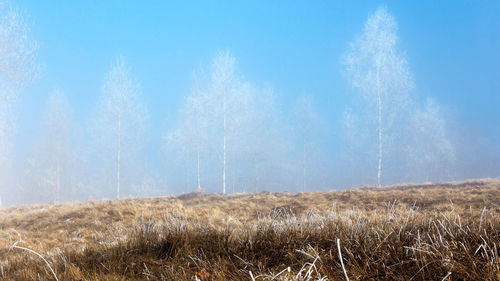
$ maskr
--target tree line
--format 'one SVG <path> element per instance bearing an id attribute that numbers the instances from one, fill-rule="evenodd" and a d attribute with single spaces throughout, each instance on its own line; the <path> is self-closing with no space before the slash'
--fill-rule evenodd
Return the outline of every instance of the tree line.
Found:
<path id="1" fill-rule="evenodd" d="M 352 104 L 346 105 L 342 120 L 327 121 L 318 114 L 313 95 L 301 94 L 290 108 L 284 108 L 273 87 L 252 83 L 240 72 L 236 57 L 228 50 L 223 50 L 214 55 L 209 64 L 192 72 L 190 90 L 183 98 L 178 111 L 178 123 L 164 133 L 161 148 L 155 148 L 166 160 L 160 174 L 151 173 L 145 155 L 150 118 L 147 106 L 141 99 L 142 92 L 123 56 L 117 57 L 104 77 L 101 92 L 91 119 L 84 125 L 74 122 L 72 106 L 61 90 L 54 90 L 47 101 L 36 140 L 20 172 L 9 171 L 9 150 L 13 139 L 11 127 L 14 123 L 11 110 L 21 84 L 32 81 L 37 71 L 35 60 L 37 44 L 29 35 L 29 29 L 20 14 L 4 5 L 1 12 L 0 33 L 1 100 L 0 105 L 0 174 L 5 187 L 0 195 L 15 203 L 55 202 L 96 198 L 114 198 L 200 191 L 228 193 L 270 190 L 307 191 L 315 189 L 356 186 L 366 184 L 380 185 L 410 181 L 439 181 L 457 178 L 453 168 L 458 159 L 457 145 L 451 136 L 449 124 L 440 105 L 431 98 L 423 99 L 414 93 L 414 82 L 405 54 L 398 46 L 397 23 L 383 6 L 369 16 L 361 33 L 347 47 L 341 59 L 346 83 L 353 95 Z M 326 132 L 330 122 L 341 123 L 339 154 L 331 156 Z"/>

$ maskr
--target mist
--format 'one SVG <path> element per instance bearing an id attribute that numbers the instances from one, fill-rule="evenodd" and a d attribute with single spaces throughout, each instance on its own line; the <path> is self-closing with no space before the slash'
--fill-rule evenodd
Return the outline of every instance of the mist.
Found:
<path id="1" fill-rule="evenodd" d="M 472 114 L 439 95 L 439 89 L 423 91 L 419 83 L 425 83 L 425 76 L 413 74 L 408 44 L 398 34 L 408 27 L 398 23 L 398 15 L 388 6 L 376 7 L 368 12 L 347 40 L 332 38 L 342 51 L 321 54 L 327 64 L 327 57 L 335 58 L 325 84 L 338 84 L 343 91 L 316 93 L 318 80 L 309 78 L 310 88 L 292 90 L 279 79 L 261 78 L 272 68 L 281 69 L 284 77 L 290 71 L 278 61 L 260 66 L 245 57 L 248 50 L 235 44 L 221 44 L 205 48 L 200 41 L 202 57 L 193 63 L 158 74 L 157 69 L 148 70 L 137 53 L 131 56 L 117 48 L 107 52 L 101 68 L 82 75 L 87 69 L 44 75 L 45 67 L 52 61 L 43 61 L 43 38 L 36 38 L 36 21 L 30 20 L 28 9 L 17 9 L 13 3 L 2 1 L 0 8 L 0 188 L 1 206 L 168 195 L 195 192 L 231 194 L 265 192 L 304 192 L 354 188 L 367 185 L 376 187 L 395 184 L 456 181 L 477 178 L 500 178 L 500 147 L 496 132 L 486 132 L 466 118 Z M 83 75 L 81 84 L 65 88 L 66 83 L 44 82 L 47 77 L 67 77 Z M 159 75 L 182 77 L 182 86 L 170 87 L 171 77 L 154 84 L 140 78 Z M 87 83 L 96 85 L 83 99 L 70 91 Z M 96 50 L 83 48 L 73 55 L 91 57 Z M 24 103 L 38 91 L 39 102 L 29 108 Z M 304 69 L 319 79 L 324 76 L 320 69 Z M 150 52 L 156 47 L 147 46 L 139 54 Z M 191 50 L 179 51 L 180 60 Z M 484 81 L 493 88 L 499 84 L 494 81 Z M 154 86 L 159 90 L 154 94 L 149 93 Z M 463 81 L 449 81 L 458 84 Z"/>

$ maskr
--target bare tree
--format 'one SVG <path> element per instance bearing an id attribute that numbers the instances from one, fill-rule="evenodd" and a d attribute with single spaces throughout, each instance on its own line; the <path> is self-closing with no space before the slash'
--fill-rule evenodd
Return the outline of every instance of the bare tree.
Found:
<path id="1" fill-rule="evenodd" d="M 356 170 L 358 164 L 357 162 L 360 157 L 361 151 L 361 145 L 366 141 L 361 139 L 365 135 L 359 132 L 359 130 L 362 129 L 359 123 L 359 116 L 353 112 L 352 108 L 350 108 L 344 112 L 342 122 L 344 142 L 345 141 L 347 145 L 345 151 L 347 157 L 350 164 L 350 181 L 351 187 L 355 187 L 356 184 L 359 184 L 359 180 L 360 176 L 356 176 L 355 170 Z M 360 158 L 365 158 L 364 155 Z"/>
<path id="2" fill-rule="evenodd" d="M 447 123 L 442 114 L 441 108 L 434 100 L 429 98 L 422 109 L 417 109 L 413 115 L 411 121 L 411 130 L 407 134 L 409 138 L 408 142 L 407 163 L 409 163 L 414 179 L 419 180 L 425 179 L 426 181 L 435 180 L 441 180 L 450 175 L 451 167 L 455 161 L 456 157 L 455 146 L 448 136 L 448 132 Z"/>
<path id="3" fill-rule="evenodd" d="M 226 186 L 228 151 L 228 140 L 229 136 L 238 126 L 236 117 L 239 112 L 239 105 L 244 102 L 241 89 L 241 85 L 235 71 L 235 59 L 229 51 L 224 51 L 218 53 L 215 57 L 212 64 L 211 83 L 211 96 L 210 100 L 215 114 L 212 115 L 220 125 L 222 130 L 222 193 L 226 194 Z"/>
<path id="4" fill-rule="evenodd" d="M 49 98 L 47 113 L 45 118 L 46 126 L 50 139 L 50 149 L 45 151 L 53 151 L 52 155 L 53 167 L 55 175 L 55 185 L 56 193 L 55 202 L 60 202 L 61 184 L 61 174 L 70 174 L 62 170 L 69 165 L 68 161 L 70 147 L 70 140 L 69 138 L 71 126 L 70 122 L 71 110 L 69 103 L 60 91 L 55 91 Z"/>
<path id="5" fill-rule="evenodd" d="M 313 102 L 311 97 L 306 95 L 301 95 L 297 101 L 294 108 L 294 112 L 297 118 L 297 122 L 298 130 L 300 135 L 302 151 L 302 190 L 303 192 L 307 190 L 308 166 L 310 159 L 310 152 L 313 139 L 312 132 L 313 128 L 318 121 L 318 117 L 314 108 Z"/>
<path id="6" fill-rule="evenodd" d="M 52 202 L 61 202 L 61 197 L 62 185 L 69 188 L 76 182 L 72 181 L 75 175 L 72 170 L 74 167 L 74 155 L 73 151 L 77 151 L 73 137 L 73 125 L 71 119 L 72 111 L 68 101 L 60 90 L 55 90 L 49 97 L 45 111 L 42 117 L 42 121 L 40 129 L 40 135 L 28 163 L 29 176 L 34 179 L 26 184 L 38 186 L 35 194 L 44 194 L 49 195 L 46 200 Z"/>
<path id="7" fill-rule="evenodd" d="M 203 190 L 201 182 L 202 180 L 202 159 L 208 146 L 208 121 L 210 110 L 208 102 L 208 84 L 203 73 L 203 69 L 193 72 L 191 89 L 189 94 L 185 97 L 179 111 L 179 124 L 175 129 L 168 131 L 164 137 L 165 147 L 170 157 L 177 152 L 178 161 L 181 157 L 183 162 L 186 166 L 186 192 L 190 192 L 189 187 L 191 174 L 192 156 L 195 157 L 195 163 L 197 191 L 200 192 Z"/>
<path id="8" fill-rule="evenodd" d="M 8 156 L 7 155 L 9 150 L 8 148 L 10 145 L 10 139 L 13 129 L 13 120 L 10 115 L 12 110 L 12 107 L 15 101 L 16 97 L 15 95 L 9 87 L 5 85 L 0 85 L 0 148 L 0 172 L 6 164 Z"/>
<path id="9" fill-rule="evenodd" d="M 408 100 L 408 93 L 413 87 L 412 77 L 405 56 L 396 47 L 398 39 L 396 34 L 397 28 L 394 18 L 382 7 L 369 17 L 364 27 L 363 34 L 350 44 L 350 48 L 344 58 L 347 76 L 352 86 L 360 92 L 365 99 L 376 111 L 377 153 L 377 185 L 380 186 L 381 182 L 385 144 L 386 139 L 391 129 L 392 123 L 404 108 Z"/>
<path id="10" fill-rule="evenodd" d="M 8 1 L 0 1 L 0 71 L 3 79 L 20 84 L 32 81 L 38 75 L 38 67 L 35 63 L 35 59 L 38 48 L 37 42 L 30 37 L 30 29 L 25 19 L 25 16 L 16 9 L 13 8 Z"/>
<path id="11" fill-rule="evenodd" d="M 206 147 L 208 123 L 207 116 L 207 97 L 207 90 L 206 85 L 203 81 L 202 75 L 198 72 L 193 74 L 193 83 L 191 95 L 187 97 L 184 107 L 182 111 L 184 120 L 186 123 L 185 133 L 189 135 L 190 145 L 193 146 L 196 152 L 196 169 L 197 189 L 198 193 L 202 191 L 201 182 L 201 158 L 202 150 Z"/>
<path id="12" fill-rule="evenodd" d="M 35 79 L 38 69 L 35 63 L 35 59 L 38 48 L 36 41 L 32 39 L 29 27 L 25 20 L 26 16 L 16 9 L 13 8 L 8 1 L 0 1 L 0 177 L 4 180 L 4 170 L 6 167 L 10 142 L 10 138 L 13 132 L 13 120 L 11 116 L 12 107 L 16 100 L 18 91 L 26 82 L 30 82 Z M 5 185 L 4 181 L 1 185 Z"/>
<path id="13" fill-rule="evenodd" d="M 239 177 L 241 182 L 244 178 L 248 178 L 249 184 L 253 184 L 255 192 L 258 192 L 264 182 L 269 187 L 272 183 L 278 179 L 277 166 L 281 167 L 283 163 L 280 158 L 289 148 L 287 140 L 289 133 L 284 131 L 289 128 L 283 125 L 281 113 L 276 104 L 276 99 L 274 89 L 269 86 L 263 88 L 253 87 L 247 83 L 244 91 L 244 103 L 239 105 L 241 109 L 237 118 L 239 127 L 237 136 L 234 141 L 238 147 L 238 152 L 232 153 L 238 156 L 242 175 Z"/>
<path id="14" fill-rule="evenodd" d="M 169 158 L 169 162 L 176 163 L 175 167 L 179 169 L 182 164 L 184 164 L 184 168 L 185 184 L 184 192 L 190 192 L 191 172 L 191 155 L 193 149 L 191 140 L 189 135 L 186 130 L 190 130 L 189 124 L 182 119 L 181 124 L 177 127 L 166 132 L 163 137 L 165 155 Z"/>
<path id="15" fill-rule="evenodd" d="M 140 89 L 138 83 L 132 79 L 129 68 L 127 67 L 123 58 L 120 55 L 113 64 L 104 81 L 102 89 L 102 94 L 99 105 L 99 114 L 96 125 L 99 130 L 98 134 L 104 141 L 102 146 L 106 155 L 113 154 L 114 162 L 116 194 L 116 198 L 120 198 L 120 194 L 122 187 L 122 173 L 124 161 L 126 157 L 130 161 L 134 152 L 140 148 L 143 141 L 143 134 L 148 116 L 147 108 L 140 102 Z"/>
<path id="16" fill-rule="evenodd" d="M 190 177 L 196 174 L 198 190 L 202 187 L 201 180 L 203 172 L 216 171 L 209 165 L 202 165 L 202 157 L 207 163 L 220 161 L 222 170 L 222 193 L 226 193 L 231 186 L 234 191 L 236 183 L 243 185 L 243 181 L 249 177 L 251 171 L 253 182 L 257 189 L 261 176 L 265 172 L 263 167 L 277 152 L 282 151 L 275 136 L 273 124 L 277 123 L 277 115 L 274 111 L 274 94 L 271 88 L 259 89 L 244 80 L 236 74 L 235 59 L 228 50 L 217 54 L 207 72 L 207 76 L 203 75 L 203 69 L 195 73 L 190 94 L 185 98 L 180 111 L 180 120 L 178 126 L 164 137 L 166 145 L 181 148 L 174 151 L 168 146 L 170 155 L 176 152 L 180 159 L 185 158 L 182 162 L 186 164 L 186 182 L 190 182 Z M 210 181 L 212 174 L 206 172 L 205 181 Z"/>

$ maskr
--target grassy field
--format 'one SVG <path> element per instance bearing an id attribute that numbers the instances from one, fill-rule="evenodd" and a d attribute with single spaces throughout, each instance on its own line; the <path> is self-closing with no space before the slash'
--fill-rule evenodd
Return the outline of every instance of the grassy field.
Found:
<path id="1" fill-rule="evenodd" d="M 5 280 L 118 280 L 345 280 L 471 280 L 500 280 L 500 265 L 498 253 L 500 249 L 500 180 L 482 180 L 478 181 L 430 185 L 404 185 L 379 188 L 362 188 L 354 190 L 292 194 L 288 193 L 269 193 L 226 195 L 212 194 L 187 194 L 176 197 L 146 198 L 16 207 L 0 210 L 0 279 Z"/>

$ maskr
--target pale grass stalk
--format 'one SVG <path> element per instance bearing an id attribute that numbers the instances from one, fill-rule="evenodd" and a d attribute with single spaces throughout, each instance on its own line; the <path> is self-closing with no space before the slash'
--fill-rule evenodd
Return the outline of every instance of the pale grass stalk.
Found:
<path id="1" fill-rule="evenodd" d="M 452 273 L 453 272 L 448 272 L 446 276 L 440 281 L 442 281 L 446 280 Z"/>
<path id="2" fill-rule="evenodd" d="M 409 280 L 410 281 L 414 279 L 419 273 L 429 265 L 436 262 L 437 261 L 433 261 L 429 262 L 419 269 Z"/>
<path id="3" fill-rule="evenodd" d="M 340 239 L 338 238 L 337 237 L 337 242 L 339 257 L 342 267 L 344 273 L 347 281 L 349 281 L 349 280 L 343 261 L 341 251 L 340 243 Z"/>
<path id="4" fill-rule="evenodd" d="M 486 207 L 483 207 L 481 214 L 480 219 L 479 229 L 481 229 L 483 222 L 483 217 L 486 210 Z"/>
<path id="5" fill-rule="evenodd" d="M 253 281 L 255 281 L 256 280 L 253 275 L 252 271 L 249 271 L 249 274 L 252 280 Z"/>
<path id="6" fill-rule="evenodd" d="M 309 280 L 312 278 L 313 268 L 314 270 L 318 276 L 320 275 L 316 267 L 315 263 L 319 260 L 321 261 L 319 254 L 317 253 L 311 245 L 308 245 L 309 249 L 313 251 L 315 255 L 315 256 L 312 255 L 308 253 L 303 250 L 296 250 L 296 251 L 305 255 L 313 259 L 314 259 L 312 263 L 305 263 L 302 267 L 299 272 L 296 276 L 296 280 L 299 280 L 299 277 L 301 278 L 300 280 L 304 280 L 304 278 L 306 278 L 305 280 Z M 309 267 L 304 277 L 302 277 L 302 273 L 306 268 L 308 265 Z M 319 280 L 323 279 L 322 277 L 321 279 L 317 279 Z"/>
<path id="7" fill-rule="evenodd" d="M 318 255 L 314 260 L 309 269 L 307 273 L 308 279 L 309 280 L 312 274 L 312 270 L 314 269 L 319 276 L 319 272 L 318 272 L 316 267 L 315 265 L 316 261 L 320 258 L 319 257 Z"/>
<path id="8" fill-rule="evenodd" d="M 283 273 L 287 271 L 289 273 L 291 272 L 291 268 L 289 267 L 288 267 L 284 269 L 276 275 L 269 280 L 271 281 L 275 279 Z"/>
<path id="9" fill-rule="evenodd" d="M 10 247 L 13 248 L 24 250 L 36 255 L 42 259 L 46 264 L 50 270 L 56 281 L 58 281 L 58 279 L 54 271 L 48 262 L 42 255 L 31 249 L 15 245 L 18 243 L 16 242 Z"/>

